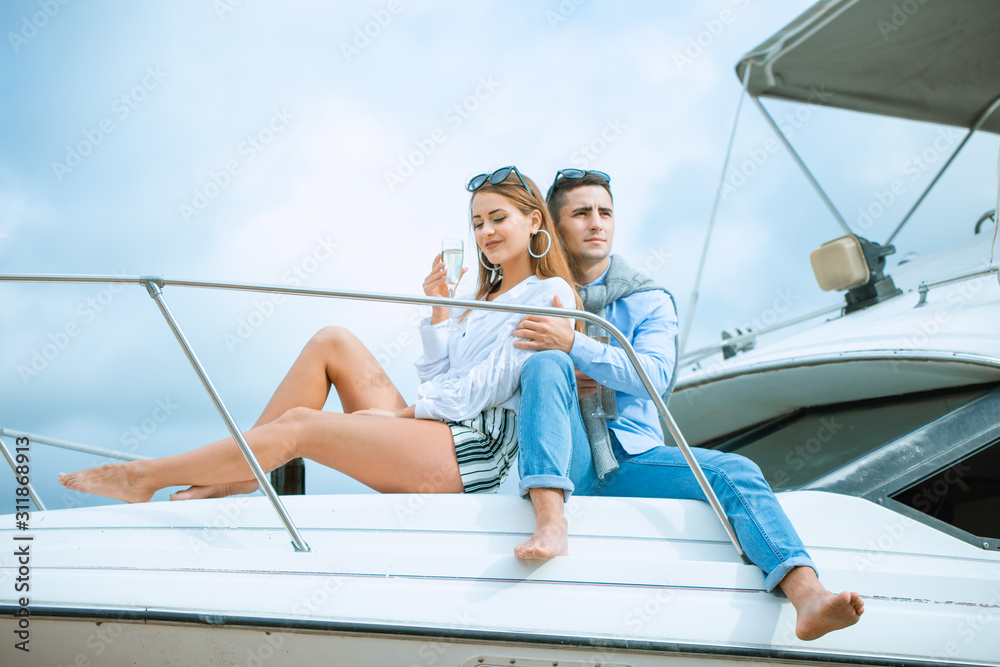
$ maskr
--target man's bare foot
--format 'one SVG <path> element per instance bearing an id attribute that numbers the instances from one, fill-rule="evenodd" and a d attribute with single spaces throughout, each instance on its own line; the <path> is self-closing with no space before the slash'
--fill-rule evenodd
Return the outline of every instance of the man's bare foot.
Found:
<path id="1" fill-rule="evenodd" d="M 858 593 L 845 591 L 835 594 L 827 590 L 819 581 L 814 570 L 810 567 L 797 566 L 792 568 L 780 582 L 779 586 L 794 606 L 797 616 L 795 632 L 799 639 L 807 641 L 814 640 L 830 632 L 848 627 L 857 623 L 864 610 L 864 603 Z"/>
<path id="2" fill-rule="evenodd" d="M 514 552 L 516 557 L 528 560 L 547 560 L 555 557 L 568 555 L 568 528 L 566 520 L 559 516 L 558 519 L 538 528 L 529 540 L 515 547 Z"/>
<path id="3" fill-rule="evenodd" d="M 814 640 L 830 632 L 848 627 L 858 622 L 864 611 L 864 603 L 858 593 L 845 591 L 836 594 L 825 590 L 825 595 L 818 595 L 804 602 L 801 608 L 797 607 L 796 636 L 800 639 L 807 641 Z"/>
<path id="4" fill-rule="evenodd" d="M 248 480 L 241 482 L 227 483 L 209 486 L 192 486 L 186 489 L 170 495 L 170 500 L 175 501 L 195 499 L 216 498 L 226 497 L 231 495 L 235 495 L 251 493 L 257 490 L 258 484 L 256 480 Z"/>
<path id="5" fill-rule="evenodd" d="M 60 474 L 58 478 L 59 483 L 68 489 L 85 493 L 109 497 L 131 503 L 148 502 L 156 490 L 144 486 L 140 481 L 140 477 L 135 468 L 134 462 L 109 464 L 69 474 Z"/>
<path id="6" fill-rule="evenodd" d="M 562 555 L 568 555 L 568 524 L 563 511 L 564 493 L 562 489 L 538 487 L 529 489 L 529 495 L 535 512 L 537 529 L 529 540 L 515 547 L 514 552 L 516 557 L 529 560 L 546 560 Z"/>

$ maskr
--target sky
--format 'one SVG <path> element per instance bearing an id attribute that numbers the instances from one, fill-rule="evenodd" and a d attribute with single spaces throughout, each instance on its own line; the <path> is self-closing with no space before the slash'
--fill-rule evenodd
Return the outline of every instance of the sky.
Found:
<path id="1" fill-rule="evenodd" d="M 471 176 L 513 164 L 545 190 L 559 168 L 600 169 L 612 175 L 616 223 L 615 250 L 674 293 L 685 319 L 719 178 L 731 186 L 720 203 L 687 350 L 715 343 L 724 330 L 761 322 L 780 303 L 785 318 L 836 304 L 842 297 L 818 290 L 808 263 L 808 252 L 843 233 L 825 208 L 754 107 L 744 104 L 729 170 L 722 166 L 741 90 L 733 69 L 738 59 L 813 4 L 807 1 L 616 2 L 592 0 L 480 2 L 189 0 L 168 3 L 12 1 L 0 7 L 0 272 L 8 274 L 116 274 L 416 294 L 443 237 L 463 237 L 472 248 L 465 183 Z M 180 452 L 223 437 L 226 429 L 146 290 L 137 285 L 0 284 L 0 427 L 147 456 Z M 368 345 L 407 400 L 415 399 L 414 361 L 420 354 L 417 307 L 166 287 L 164 297 L 239 425 L 250 426 L 305 342 L 322 325 L 346 325 Z M 962 136 L 953 129 L 768 100 L 766 104 L 847 219 L 872 240 L 884 241 Z M 995 197 L 997 136 L 976 136 L 899 237 L 890 263 L 967 238 Z M 62 490 L 55 475 L 105 462 L 100 457 L 33 445 L 31 479 L 50 509 L 114 502 Z M 310 493 L 368 491 L 335 471 L 309 464 L 307 486 Z M 13 512 L 13 479 L 0 474 L 0 512 Z"/>

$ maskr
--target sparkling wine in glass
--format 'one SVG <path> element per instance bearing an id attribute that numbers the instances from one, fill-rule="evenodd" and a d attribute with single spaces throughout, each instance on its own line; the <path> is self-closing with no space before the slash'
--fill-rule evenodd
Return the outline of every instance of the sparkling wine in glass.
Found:
<path id="1" fill-rule="evenodd" d="M 587 323 L 587 335 L 591 338 L 601 343 L 606 345 L 610 343 L 610 337 L 603 327 L 592 323 Z M 603 407 L 602 390 L 605 388 L 598 383 L 596 395 L 597 400 L 595 409 L 591 412 L 591 416 L 603 418 L 607 417 Z"/>
<path id="2" fill-rule="evenodd" d="M 448 238 L 442 241 L 442 260 L 445 264 L 446 272 L 446 282 L 449 298 L 454 298 L 456 288 L 462 274 L 462 270 L 464 255 L 464 243 L 462 239 Z M 449 326 L 455 327 L 455 324 L 449 307 Z"/>

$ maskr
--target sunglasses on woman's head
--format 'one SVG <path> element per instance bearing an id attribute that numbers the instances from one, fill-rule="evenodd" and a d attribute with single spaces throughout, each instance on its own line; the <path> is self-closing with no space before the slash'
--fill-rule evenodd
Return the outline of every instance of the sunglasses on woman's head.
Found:
<path id="1" fill-rule="evenodd" d="M 488 181 L 493 185 L 497 185 L 504 182 L 512 172 L 516 175 L 525 189 L 530 193 L 531 191 L 515 166 L 509 166 L 498 169 L 490 174 L 483 173 L 472 178 L 467 185 L 467 190 L 473 192 L 479 189 Z"/>

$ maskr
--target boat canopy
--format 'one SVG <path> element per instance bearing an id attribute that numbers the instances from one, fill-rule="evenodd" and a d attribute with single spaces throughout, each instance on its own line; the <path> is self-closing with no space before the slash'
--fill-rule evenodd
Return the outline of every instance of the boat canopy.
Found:
<path id="1" fill-rule="evenodd" d="M 821 104 L 832 107 L 973 129 L 982 115 L 991 112 L 980 129 L 1000 134 L 1000 112 L 996 112 L 1000 86 L 1000 1 L 952 0 L 943 3 L 926 0 L 826 0 L 815 5 L 741 59 L 735 68 L 742 82 L 748 64 L 752 65 L 747 86 L 750 95 Z"/>

